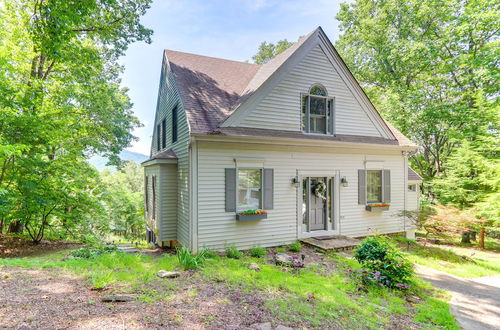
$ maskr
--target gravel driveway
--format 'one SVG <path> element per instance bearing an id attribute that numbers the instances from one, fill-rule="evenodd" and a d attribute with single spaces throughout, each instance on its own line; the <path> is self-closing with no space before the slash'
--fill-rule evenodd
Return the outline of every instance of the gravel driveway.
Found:
<path id="1" fill-rule="evenodd" d="M 500 275 L 476 278 L 477 279 L 466 279 L 427 267 L 419 265 L 417 265 L 416 272 L 421 278 L 430 282 L 436 287 L 449 291 L 452 296 L 450 303 L 451 311 L 461 328 L 468 330 L 483 329 L 497 329 L 500 322 Z"/>

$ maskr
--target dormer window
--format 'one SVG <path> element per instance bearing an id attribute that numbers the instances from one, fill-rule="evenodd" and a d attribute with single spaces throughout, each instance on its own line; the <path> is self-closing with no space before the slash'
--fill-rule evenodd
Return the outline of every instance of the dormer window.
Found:
<path id="1" fill-rule="evenodd" d="M 334 135 L 334 98 L 328 96 L 326 89 L 322 86 L 317 84 L 311 87 L 308 94 L 302 94 L 301 100 L 302 104 L 302 114 L 301 123 L 302 131 L 308 133 Z"/>

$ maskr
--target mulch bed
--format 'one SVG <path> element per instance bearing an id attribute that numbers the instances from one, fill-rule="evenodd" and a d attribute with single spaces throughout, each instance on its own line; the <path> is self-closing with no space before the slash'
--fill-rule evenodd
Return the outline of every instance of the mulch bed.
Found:
<path id="1" fill-rule="evenodd" d="M 39 244 L 35 244 L 31 241 L 23 237 L 12 235 L 6 235 L 0 234 L 0 258 L 16 258 L 23 257 L 40 255 L 61 250 L 77 248 L 81 246 L 81 244 L 69 242 L 59 242 L 61 241 L 54 242 L 46 240 L 41 241 Z"/>

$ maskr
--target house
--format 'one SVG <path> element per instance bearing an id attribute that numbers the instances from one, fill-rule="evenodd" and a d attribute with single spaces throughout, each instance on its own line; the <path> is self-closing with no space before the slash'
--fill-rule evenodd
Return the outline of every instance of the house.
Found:
<path id="1" fill-rule="evenodd" d="M 178 243 L 195 251 L 205 247 L 221 250 L 230 243 L 244 250 L 258 244 L 265 247 L 286 244 L 297 239 L 328 235 L 365 236 L 375 233 L 407 233 L 411 238 L 415 229 L 400 214 L 414 205 L 407 188 L 410 183 L 408 175 L 408 154 L 418 148 L 381 117 L 320 27 L 302 38 L 287 50 L 264 65 L 259 65 L 168 50 L 164 51 L 150 159 L 143 163 L 145 170 L 145 217 L 151 231 L 150 238 L 160 245 Z M 265 214 L 240 214 L 248 210 L 264 210 Z"/>

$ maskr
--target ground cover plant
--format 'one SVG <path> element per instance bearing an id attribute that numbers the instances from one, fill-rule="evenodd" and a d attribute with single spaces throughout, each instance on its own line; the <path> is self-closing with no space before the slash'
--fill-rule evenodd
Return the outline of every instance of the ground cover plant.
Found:
<path id="1" fill-rule="evenodd" d="M 367 269 L 367 272 L 361 272 L 362 277 L 367 281 L 375 281 L 384 286 L 406 288 L 406 285 L 411 284 L 413 273 L 413 266 L 409 260 L 400 252 L 390 240 L 382 236 L 374 236 L 364 239 L 356 251 L 354 256 L 361 266 Z"/>
<path id="2" fill-rule="evenodd" d="M 450 245 L 438 245 L 399 238 L 392 238 L 400 247 L 403 252 L 408 258 L 412 262 L 443 271 L 465 278 L 471 278 L 496 275 L 500 274 L 500 256 L 497 252 L 491 251 L 467 248 Z"/>
<path id="3" fill-rule="evenodd" d="M 156 275 L 159 270 L 180 270 L 184 268 L 178 256 L 173 254 L 153 255 L 110 252 L 98 255 L 94 258 L 67 258 L 68 252 L 60 252 L 32 258 L 0 259 L 1 272 L 24 269 L 49 269 L 52 277 L 69 272 L 83 277 L 90 287 L 104 290 L 101 294 L 112 292 L 138 294 L 137 300 L 131 304 L 144 303 L 152 307 L 134 307 L 153 311 L 157 309 L 168 311 L 175 307 L 176 313 L 165 324 L 172 326 L 187 326 L 195 321 L 209 327 L 219 327 L 231 321 L 241 327 L 248 327 L 250 322 L 261 322 L 268 321 L 293 327 L 324 328 L 397 328 L 402 325 L 409 327 L 438 327 L 455 329 L 456 325 L 449 312 L 447 297 L 434 293 L 428 285 L 417 279 L 410 290 L 404 292 L 384 287 L 371 286 L 363 289 L 345 273 L 348 268 L 360 269 L 361 265 L 355 260 L 332 254 L 318 254 L 310 248 L 303 248 L 301 254 L 306 254 L 306 260 L 314 260 L 304 268 L 298 269 L 274 265 L 271 258 L 243 256 L 238 259 L 217 256 L 204 261 L 202 268 L 182 274 L 178 279 L 160 280 Z M 257 263 L 261 270 L 257 272 L 247 269 L 250 262 Z M 147 324 L 158 326 L 158 318 L 144 320 Z M 91 300 L 99 302 L 99 295 Z M 209 306 L 218 306 L 216 310 Z"/>

